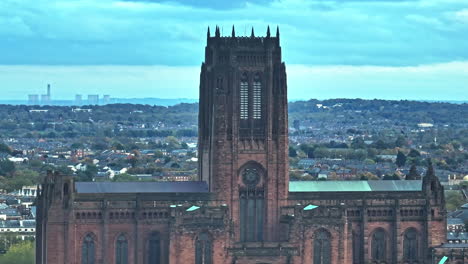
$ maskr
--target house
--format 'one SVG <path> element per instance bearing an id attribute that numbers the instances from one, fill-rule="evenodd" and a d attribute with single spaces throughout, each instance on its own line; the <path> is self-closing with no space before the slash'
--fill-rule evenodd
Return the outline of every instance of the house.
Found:
<path id="1" fill-rule="evenodd" d="M 13 208 L 6 208 L 8 209 L 4 209 L 0 210 L 0 220 L 17 220 L 21 219 L 21 215 L 19 211 L 17 209 Z"/>
<path id="2" fill-rule="evenodd" d="M 466 232 L 448 232 L 447 235 L 447 242 L 450 243 L 468 243 L 468 233 Z"/>
<path id="3" fill-rule="evenodd" d="M 0 220 L 0 234 L 3 233 L 7 233 L 11 232 L 16 233 L 29 233 L 34 234 L 36 229 L 36 221 L 34 220 Z"/>
<path id="4" fill-rule="evenodd" d="M 316 162 L 314 159 L 301 159 L 298 163 L 298 167 L 301 168 L 305 169 L 315 166 Z"/>
<path id="5" fill-rule="evenodd" d="M 447 218 L 447 230 L 450 232 L 464 232 L 465 230 L 465 225 L 463 220 L 459 218 Z"/>

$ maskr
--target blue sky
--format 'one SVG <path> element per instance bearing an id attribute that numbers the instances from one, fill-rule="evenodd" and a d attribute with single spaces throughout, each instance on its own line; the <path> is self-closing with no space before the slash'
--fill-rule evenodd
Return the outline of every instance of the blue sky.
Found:
<path id="1" fill-rule="evenodd" d="M 283 58 L 287 65 L 289 94 L 290 99 L 333 98 L 468 100 L 468 0 L 342 0 L 273 0 L 230 1 L 208 0 L 161 1 L 100 0 L 1 0 L 0 5 L 0 78 L 1 99 L 25 99 L 28 93 L 44 93 L 46 84 L 52 83 L 54 99 L 72 98 L 76 94 L 110 94 L 114 97 L 198 98 L 199 67 L 203 58 L 207 26 L 219 25 L 226 36 L 234 23 L 238 35 L 249 35 L 252 25 L 257 35 L 264 35 L 267 25 L 280 27 Z"/>

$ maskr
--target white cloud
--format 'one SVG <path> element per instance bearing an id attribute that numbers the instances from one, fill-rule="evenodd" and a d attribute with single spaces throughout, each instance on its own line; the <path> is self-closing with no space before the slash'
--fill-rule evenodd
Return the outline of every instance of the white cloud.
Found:
<path id="1" fill-rule="evenodd" d="M 465 9 L 458 11 L 454 13 L 454 18 L 459 22 L 463 23 L 468 24 L 468 9 Z"/>
<path id="2" fill-rule="evenodd" d="M 156 1 L 76 0 L 1 0 L 0 5 L 0 38 L 13 39 L 7 44 L 0 44 L 2 50 L 9 53 L 8 59 L 0 57 L 0 63 L 17 64 L 25 63 L 40 64 L 50 60 L 52 64 L 152 64 L 192 65 L 199 62 L 202 55 L 206 26 L 220 24 L 225 34 L 229 34 L 231 26 L 235 23 L 238 35 L 249 35 L 250 26 L 255 26 L 257 35 L 263 35 L 267 25 L 280 25 L 283 45 L 288 62 L 304 64 L 336 64 L 413 65 L 421 63 L 435 63 L 468 58 L 465 51 L 468 44 L 465 27 L 459 25 L 466 20 L 467 0 L 382 1 L 276 0 L 266 4 L 248 0 L 246 5 L 238 5 L 234 8 L 209 9 L 207 4 L 188 5 L 183 1 Z M 117 52 L 119 60 L 111 60 Z M 455 19 L 448 19 L 445 14 L 450 14 Z M 451 32 L 440 34 L 439 30 Z M 29 56 L 21 57 L 26 52 Z"/>

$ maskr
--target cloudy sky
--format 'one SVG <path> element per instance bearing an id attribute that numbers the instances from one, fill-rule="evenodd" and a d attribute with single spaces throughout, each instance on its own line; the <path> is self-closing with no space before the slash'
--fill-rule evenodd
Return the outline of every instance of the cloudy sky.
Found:
<path id="1" fill-rule="evenodd" d="M 46 83 L 52 83 L 54 99 L 70 99 L 76 94 L 108 94 L 117 97 L 198 98 L 199 69 L 203 58 L 207 27 L 219 25 L 226 36 L 234 23 L 238 35 L 249 35 L 251 26 L 255 28 L 256 35 L 265 35 L 267 25 L 280 27 L 283 58 L 287 65 L 289 95 L 290 99 L 327 98 L 361 98 L 447 100 L 468 100 L 468 0 L 237 0 L 226 1 L 216 0 L 132 0 L 0 0 L 0 99 L 26 99 L 27 93 L 45 93 Z"/>

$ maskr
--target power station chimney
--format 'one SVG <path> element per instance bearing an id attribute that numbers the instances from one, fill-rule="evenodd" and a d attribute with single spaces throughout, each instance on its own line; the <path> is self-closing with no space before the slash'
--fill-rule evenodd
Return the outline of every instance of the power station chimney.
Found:
<path id="1" fill-rule="evenodd" d="M 48 95 L 50 99 L 51 94 L 51 90 L 50 85 L 49 83 L 47 86 L 47 97 Z"/>

